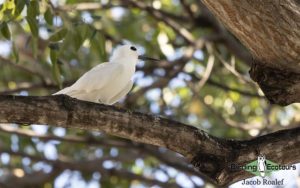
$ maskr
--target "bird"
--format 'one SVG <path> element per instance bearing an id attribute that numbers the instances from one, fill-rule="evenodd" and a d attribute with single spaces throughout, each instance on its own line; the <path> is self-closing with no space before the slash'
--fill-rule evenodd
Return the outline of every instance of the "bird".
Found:
<path id="1" fill-rule="evenodd" d="M 160 61 L 156 59 L 142 55 L 139 55 L 135 46 L 129 45 L 122 45 L 114 50 L 109 62 L 101 63 L 82 75 L 74 84 L 59 91 L 52 95 L 66 95 L 80 100 L 109 105 L 111 105 L 119 101 L 123 97 L 127 95 L 131 89 L 133 85 L 132 76 L 134 75 L 138 61 L 138 60 L 151 61 Z"/>

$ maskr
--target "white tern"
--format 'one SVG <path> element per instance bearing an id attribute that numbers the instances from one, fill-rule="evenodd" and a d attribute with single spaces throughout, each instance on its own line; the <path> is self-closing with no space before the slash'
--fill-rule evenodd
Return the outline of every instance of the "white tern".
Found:
<path id="1" fill-rule="evenodd" d="M 110 105 L 115 103 L 124 96 L 132 89 L 133 83 L 131 79 L 135 72 L 135 68 L 137 63 L 138 63 L 138 59 L 147 60 L 158 61 L 157 59 L 146 57 L 147 56 L 138 55 L 137 50 L 134 46 L 128 45 L 124 45 L 115 49 L 115 50 L 109 62 L 102 63 L 96 66 L 81 76 L 74 84 L 59 91 L 53 94 L 54 95 L 64 94 L 81 100 L 99 103 L 106 104 Z"/>

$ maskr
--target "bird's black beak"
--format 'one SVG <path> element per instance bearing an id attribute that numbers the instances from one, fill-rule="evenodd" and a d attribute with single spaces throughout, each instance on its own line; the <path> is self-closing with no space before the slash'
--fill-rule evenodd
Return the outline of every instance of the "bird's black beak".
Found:
<path id="1" fill-rule="evenodd" d="M 147 57 L 143 55 L 139 55 L 138 58 L 138 59 L 146 61 L 161 61 L 158 59 Z"/>

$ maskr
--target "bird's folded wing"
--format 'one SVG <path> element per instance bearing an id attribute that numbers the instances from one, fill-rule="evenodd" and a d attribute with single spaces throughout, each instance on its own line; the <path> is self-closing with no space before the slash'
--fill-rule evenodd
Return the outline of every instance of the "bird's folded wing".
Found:
<path id="1" fill-rule="evenodd" d="M 99 65 L 98 65 L 89 71 L 87 72 L 82 76 L 72 85 L 70 89 L 73 90 L 83 90 L 87 92 L 94 90 L 98 90 L 104 87 L 105 85 L 110 83 L 112 79 L 115 79 L 115 77 L 121 74 L 124 70 L 123 66 L 122 64 L 112 63 L 104 63 Z"/>
<path id="2" fill-rule="evenodd" d="M 106 102 L 109 104 L 113 104 L 116 103 L 119 99 L 125 96 L 131 89 L 133 85 L 133 83 L 131 79 L 122 90 L 115 96 L 114 96 L 110 99 L 108 99 L 110 100 Z"/>

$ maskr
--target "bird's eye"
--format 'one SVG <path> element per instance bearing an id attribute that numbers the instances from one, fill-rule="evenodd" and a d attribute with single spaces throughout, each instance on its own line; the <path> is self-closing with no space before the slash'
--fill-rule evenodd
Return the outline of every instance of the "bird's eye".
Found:
<path id="1" fill-rule="evenodd" d="M 131 46 L 130 49 L 134 51 L 138 50 L 133 46 Z"/>

